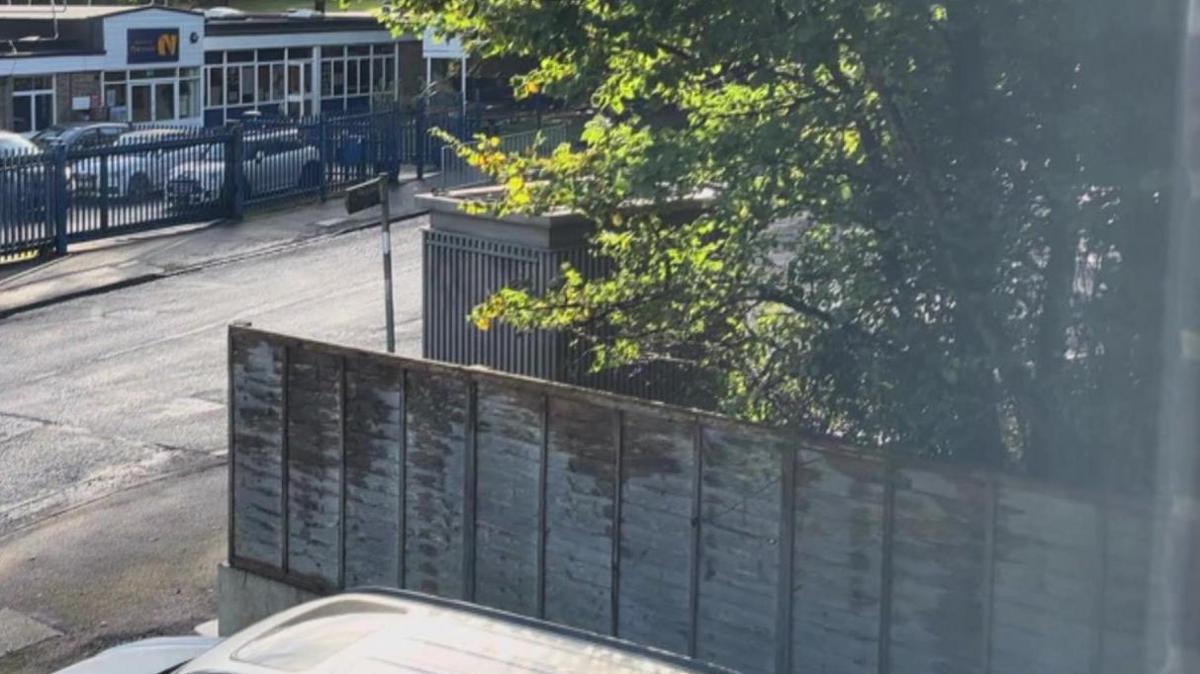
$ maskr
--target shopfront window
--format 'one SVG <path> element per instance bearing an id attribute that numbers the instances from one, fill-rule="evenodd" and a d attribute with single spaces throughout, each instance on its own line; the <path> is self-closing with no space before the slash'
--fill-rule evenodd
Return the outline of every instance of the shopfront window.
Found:
<path id="1" fill-rule="evenodd" d="M 236 119 L 252 109 L 267 115 L 287 114 L 291 116 L 312 115 L 316 98 L 312 71 L 314 49 L 310 47 L 289 48 L 206 52 L 207 76 L 206 98 L 203 105 L 206 124 L 219 124 L 226 120 Z M 325 89 L 332 91 L 333 79 L 331 69 L 323 80 Z"/>
<path id="2" fill-rule="evenodd" d="M 179 114 L 180 118 L 192 118 L 200 116 L 200 112 L 199 79 L 181 79 L 179 85 L 178 104 Z"/>
<path id="3" fill-rule="evenodd" d="M 222 106 L 224 103 L 224 68 L 210 68 L 208 71 L 208 101 L 210 107 Z"/>
<path id="4" fill-rule="evenodd" d="M 115 120 L 138 122 L 162 122 L 197 119 L 201 114 L 200 99 L 202 92 L 202 70 L 198 68 L 181 68 L 128 71 L 112 71 L 103 73 L 104 104 L 108 109 L 108 118 Z M 219 95 L 225 83 L 221 78 L 214 78 L 210 70 L 208 83 L 210 95 Z"/>
<path id="5" fill-rule="evenodd" d="M 12 106 L 13 130 L 20 133 L 35 132 L 53 125 L 55 120 L 54 76 L 39 76 L 37 77 L 18 77 L 13 79 Z"/>
<path id="6" fill-rule="evenodd" d="M 255 70 L 254 66 L 240 66 L 241 80 L 241 87 L 240 104 L 253 104 L 255 99 Z"/>
<path id="7" fill-rule="evenodd" d="M 230 104 L 237 104 L 240 99 L 240 71 L 236 68 L 231 68 L 226 71 L 227 78 L 226 81 L 226 90 L 228 93 L 228 100 Z M 210 107 L 214 104 L 210 101 Z"/>
<path id="8" fill-rule="evenodd" d="M 168 121 L 176 119 L 175 83 L 171 82 L 160 82 L 155 85 L 154 119 L 157 121 Z"/>
<path id="9" fill-rule="evenodd" d="M 371 99 L 394 99 L 396 87 L 396 45 L 392 43 L 369 45 L 359 45 L 348 47 L 326 47 L 322 49 L 321 69 L 322 79 L 322 111 L 364 110 L 369 108 Z"/>
<path id="10" fill-rule="evenodd" d="M 285 65 L 282 63 L 275 63 L 271 65 L 271 101 L 280 101 L 284 100 L 285 92 Z"/>
<path id="11" fill-rule="evenodd" d="M 258 71 L 257 101 L 261 104 L 265 103 L 271 100 L 270 91 L 270 65 L 259 65 Z"/>
<path id="12" fill-rule="evenodd" d="M 338 60 L 333 63 L 333 96 L 344 96 L 346 91 L 345 70 L 345 64 L 343 60 Z"/>
<path id="13" fill-rule="evenodd" d="M 138 83 L 130 86 L 131 95 L 130 120 L 134 122 L 147 122 L 153 120 L 153 101 L 149 84 Z"/>
<path id="14" fill-rule="evenodd" d="M 320 59 L 313 59 L 317 48 L 305 47 L 207 52 L 205 58 L 203 115 L 207 123 L 220 123 L 224 120 L 235 119 L 251 109 L 267 115 L 280 114 L 299 116 L 315 114 L 317 101 L 321 100 L 321 109 L 327 112 L 367 108 L 371 99 L 393 98 L 396 86 L 396 44 L 391 42 L 371 45 L 329 46 L 319 48 Z M 182 109 L 184 103 L 181 97 L 179 104 Z"/>

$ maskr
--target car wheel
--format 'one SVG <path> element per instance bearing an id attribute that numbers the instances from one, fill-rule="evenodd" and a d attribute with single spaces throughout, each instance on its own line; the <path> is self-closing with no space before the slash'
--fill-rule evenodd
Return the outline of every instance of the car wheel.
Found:
<path id="1" fill-rule="evenodd" d="M 303 165 L 299 181 L 299 187 L 302 189 L 312 189 L 319 186 L 321 174 L 319 164 L 314 162 Z"/>
<path id="2" fill-rule="evenodd" d="M 131 201 L 143 201 L 149 199 L 152 195 L 153 189 L 149 178 L 144 174 L 136 174 L 130 178 L 127 190 L 127 195 Z"/>

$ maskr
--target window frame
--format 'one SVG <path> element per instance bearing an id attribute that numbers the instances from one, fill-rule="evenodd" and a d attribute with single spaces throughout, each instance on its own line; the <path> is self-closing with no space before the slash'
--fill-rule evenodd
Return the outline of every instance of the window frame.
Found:
<path id="1" fill-rule="evenodd" d="M 57 121 L 57 109 L 56 74 L 13 77 L 11 86 L 9 105 L 12 112 L 12 125 L 15 132 L 32 134 L 54 125 Z M 28 99 L 28 128 L 18 128 L 16 113 L 18 106 L 18 99 Z M 40 114 L 42 107 L 48 105 L 48 116 L 43 119 Z M 44 124 L 38 123 L 44 120 Z"/>

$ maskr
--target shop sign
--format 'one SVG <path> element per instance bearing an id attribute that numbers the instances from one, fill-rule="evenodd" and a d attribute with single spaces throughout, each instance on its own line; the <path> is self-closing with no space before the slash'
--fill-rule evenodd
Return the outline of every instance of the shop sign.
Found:
<path id="1" fill-rule="evenodd" d="M 165 63 L 178 61 L 180 43 L 179 32 L 177 28 L 163 29 L 129 29 L 127 35 L 127 62 L 131 64 L 148 63 Z"/>

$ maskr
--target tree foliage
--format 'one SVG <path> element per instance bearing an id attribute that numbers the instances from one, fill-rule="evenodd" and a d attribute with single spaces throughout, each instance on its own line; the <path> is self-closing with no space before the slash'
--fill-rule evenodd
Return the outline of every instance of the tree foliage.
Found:
<path id="1" fill-rule="evenodd" d="M 1091 481 L 1102 471 L 1132 479 L 1148 470 L 1156 412 L 1164 227 L 1168 198 L 1180 3 L 1103 0 L 740 0 L 394 0 L 389 18 L 402 30 L 425 27 L 460 36 L 480 56 L 522 56 L 538 66 L 512 79 L 518 94 L 547 93 L 588 106 L 594 112 L 578 145 L 559 147 L 547 158 L 505 156 L 484 140 L 470 155 L 510 188 L 500 210 L 574 209 L 597 222 L 594 251 L 615 261 L 611 275 L 589 280 L 568 267 L 558 287 L 541 297 L 509 288 L 476 309 L 472 317 L 483 330 L 494 321 L 567 330 L 593 341 L 597 367 L 664 358 L 688 360 L 715 376 L 715 393 L 725 410 L 743 417 L 802 427 L 871 446 L 893 446 L 990 465 L 1011 464 L 1040 475 Z M 669 215 L 681 197 L 708 197 L 704 214 L 681 222 Z"/>

